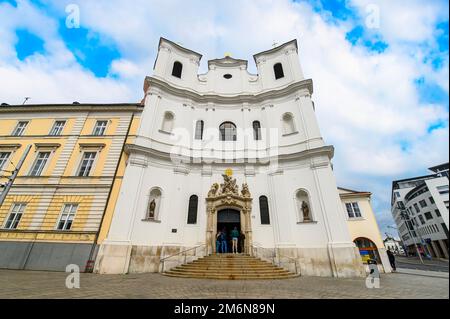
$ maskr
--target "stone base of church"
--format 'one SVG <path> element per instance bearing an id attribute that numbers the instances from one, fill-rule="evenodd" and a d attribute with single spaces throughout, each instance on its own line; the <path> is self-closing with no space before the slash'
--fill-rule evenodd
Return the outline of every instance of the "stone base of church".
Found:
<path id="1" fill-rule="evenodd" d="M 205 247 L 199 248 L 173 245 L 167 246 L 146 246 L 107 244 L 102 244 L 98 254 L 94 272 L 101 274 L 115 274 L 138 273 L 156 273 L 166 271 L 181 264 L 188 263 L 205 256 Z M 167 258 L 164 262 L 160 262 L 162 258 Z"/>
<path id="2" fill-rule="evenodd" d="M 366 277 L 366 271 L 362 262 L 357 248 L 344 245 L 334 245 L 327 248 L 283 248 L 254 250 L 254 256 L 276 264 L 294 273 L 298 273 L 303 276 L 337 277 L 341 278 L 356 277 Z M 117 244 L 105 244 L 101 245 L 96 264 L 95 272 L 102 274 L 149 273 L 156 273 L 166 271 L 181 264 L 188 263 L 205 256 L 204 247 L 185 251 L 195 247 L 177 246 L 143 246 L 121 245 Z M 166 258 L 163 264 L 160 260 L 164 258 Z M 276 250 L 276 257 L 272 252 Z M 186 253 L 178 254 L 184 251 Z"/>
<path id="3" fill-rule="evenodd" d="M 266 261 L 278 264 L 282 267 L 294 273 L 296 272 L 303 276 L 336 277 L 342 278 L 361 277 L 365 277 L 366 273 L 360 257 L 358 249 L 350 246 L 343 247 L 291 248 L 276 248 L 276 257 L 266 251 L 265 253 L 256 253 L 256 256 L 261 258 Z"/>
<path id="4" fill-rule="evenodd" d="M 129 265 L 132 247 L 131 243 L 125 242 L 113 242 L 109 243 L 105 243 L 101 245 L 97 255 L 94 270 L 95 273 L 104 274 L 123 274 L 128 273 L 128 269 Z"/>

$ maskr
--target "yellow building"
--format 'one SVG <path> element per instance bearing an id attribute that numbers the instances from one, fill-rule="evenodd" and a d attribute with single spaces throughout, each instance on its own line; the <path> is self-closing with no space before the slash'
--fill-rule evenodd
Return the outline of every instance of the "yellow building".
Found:
<path id="1" fill-rule="evenodd" d="M 362 259 L 366 266 L 369 259 L 376 260 L 380 271 L 388 273 L 392 271 L 386 252 L 380 231 L 371 204 L 371 192 L 360 192 L 342 188 L 338 188 L 339 193 L 344 210 L 346 213 L 347 223 L 352 239 L 358 248 Z"/>
<path id="2" fill-rule="evenodd" d="M 5 199 L 0 205 L 0 268 L 40 270 L 64 270 L 68 264 L 77 264 L 83 272 L 89 260 L 95 259 L 97 244 L 106 236 L 100 230 L 102 224 L 108 225 L 103 229 L 108 229 L 124 172 L 126 155 L 123 151 L 125 143 L 131 142 L 138 128 L 140 116 L 143 106 L 139 104 L 83 104 L 76 103 L 64 105 L 23 105 L 18 106 L 2 105 L 0 109 L 0 184 L 5 184 L 23 157 L 24 161 Z M 28 145 L 32 146 L 27 154 Z M 4 186 L 0 191 L 5 191 Z"/>

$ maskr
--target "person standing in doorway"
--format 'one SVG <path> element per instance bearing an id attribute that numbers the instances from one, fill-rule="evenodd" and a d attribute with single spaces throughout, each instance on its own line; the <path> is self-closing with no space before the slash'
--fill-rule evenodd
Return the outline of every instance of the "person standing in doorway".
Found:
<path id="1" fill-rule="evenodd" d="M 242 232 L 241 231 L 239 239 L 240 253 L 245 253 L 245 234 Z"/>
<path id="2" fill-rule="evenodd" d="M 221 244 L 221 251 L 222 253 L 226 253 L 228 252 L 227 245 L 227 232 L 225 227 L 224 227 L 221 233 L 221 238 L 220 236 Z"/>
<path id="3" fill-rule="evenodd" d="M 238 254 L 238 246 L 239 232 L 237 228 L 238 227 L 234 227 L 234 228 L 231 233 L 232 241 L 232 253 Z"/>
<path id="4" fill-rule="evenodd" d="M 391 266 L 394 272 L 395 271 L 396 271 L 395 257 L 393 253 L 392 253 L 389 248 L 387 251 L 388 258 Z"/>
<path id="5" fill-rule="evenodd" d="M 217 235 L 216 236 L 216 254 L 219 254 L 221 249 L 221 233 L 222 235 L 221 231 L 218 231 Z"/>

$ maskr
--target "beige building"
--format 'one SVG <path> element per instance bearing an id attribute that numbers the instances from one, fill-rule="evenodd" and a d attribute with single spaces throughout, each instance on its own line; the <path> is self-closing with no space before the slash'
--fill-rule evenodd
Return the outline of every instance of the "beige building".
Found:
<path id="1" fill-rule="evenodd" d="M 346 214 L 347 223 L 352 239 L 359 249 L 362 260 L 366 266 L 369 259 L 376 260 L 378 264 L 380 272 L 384 272 L 388 273 L 392 271 L 386 252 L 382 238 L 371 204 L 371 192 L 361 192 L 342 188 L 338 188 L 340 196 Z"/>
<path id="2" fill-rule="evenodd" d="M 60 105 L 1 105 L 0 110 L 0 184 L 5 186 L 16 167 L 19 172 L 8 192 L 4 186 L 0 190 L 0 198 L 6 197 L 0 204 L 0 268 L 13 269 L 65 271 L 67 264 L 76 264 L 82 270 L 91 266 L 96 254 L 97 246 L 104 237 L 111 219 L 115 201 L 121 184 L 126 158 L 123 152 L 124 144 L 132 139 L 139 123 L 142 105 L 138 104 L 83 104 L 75 103 Z M 24 159 L 23 166 L 17 167 L 21 159 Z M 105 231 L 100 232 L 101 224 L 105 225 Z"/>

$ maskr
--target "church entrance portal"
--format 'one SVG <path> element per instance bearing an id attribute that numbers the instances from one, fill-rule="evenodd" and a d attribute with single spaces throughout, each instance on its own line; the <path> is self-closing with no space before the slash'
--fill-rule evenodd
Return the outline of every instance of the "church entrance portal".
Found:
<path id="1" fill-rule="evenodd" d="M 216 234 L 225 227 L 229 238 L 232 229 L 236 226 L 242 235 L 241 240 L 242 245 L 238 244 L 239 250 L 243 253 L 250 254 L 252 245 L 252 233 L 251 222 L 252 200 L 251 196 L 247 183 L 243 184 L 240 191 L 236 181 L 232 178 L 230 173 L 230 176 L 226 175 L 222 175 L 224 179 L 224 183 L 219 185 L 218 183 L 213 184 L 206 198 L 207 206 L 206 212 L 207 216 L 206 244 L 208 254 L 212 254 L 216 253 Z M 231 243 L 229 250 L 231 253 Z"/>
<path id="2" fill-rule="evenodd" d="M 224 209 L 218 212 L 217 221 L 217 233 L 220 231 L 225 231 L 227 240 L 227 252 L 230 253 L 231 251 L 232 244 L 231 231 L 236 227 L 238 231 L 242 234 L 243 232 L 241 225 L 241 213 L 239 210 L 231 209 Z M 244 250 L 244 239 L 241 234 L 238 244 L 238 252 L 243 254 Z"/>

